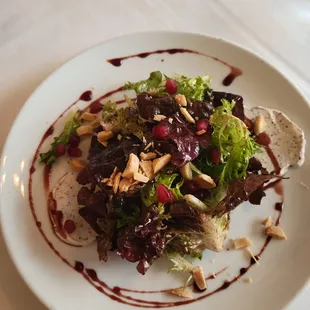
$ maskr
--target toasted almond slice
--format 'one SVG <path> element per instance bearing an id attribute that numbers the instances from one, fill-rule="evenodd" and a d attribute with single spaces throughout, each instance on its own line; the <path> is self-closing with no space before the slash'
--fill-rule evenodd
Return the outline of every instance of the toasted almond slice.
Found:
<path id="1" fill-rule="evenodd" d="M 247 278 L 244 280 L 249 284 L 251 284 L 253 281 L 251 277 Z"/>
<path id="2" fill-rule="evenodd" d="M 183 176 L 184 180 L 192 180 L 193 176 L 192 171 L 190 164 L 191 163 L 188 163 L 186 164 L 182 167 L 180 169 L 181 175 Z"/>
<path id="3" fill-rule="evenodd" d="M 203 129 L 201 130 L 196 132 L 196 135 L 200 136 L 201 135 L 205 134 L 206 132 L 207 131 Z"/>
<path id="4" fill-rule="evenodd" d="M 258 135 L 264 131 L 266 124 L 265 125 L 265 120 L 263 115 L 259 115 L 255 118 L 254 125 L 254 131 L 255 135 Z"/>
<path id="5" fill-rule="evenodd" d="M 166 117 L 167 116 L 158 114 L 154 116 L 153 120 L 160 122 L 162 120 L 166 118 Z"/>
<path id="6" fill-rule="evenodd" d="M 93 121 L 97 119 L 97 115 L 93 113 L 85 112 L 81 115 L 81 118 L 87 121 Z"/>
<path id="7" fill-rule="evenodd" d="M 193 278 L 196 284 L 200 290 L 205 290 L 207 287 L 203 270 L 200 266 L 196 266 L 192 271 Z"/>
<path id="8" fill-rule="evenodd" d="M 193 208 L 197 210 L 199 212 L 204 212 L 208 209 L 207 205 L 193 195 L 191 194 L 187 194 L 183 196 L 185 197 L 184 198 L 187 203 L 188 204 Z"/>
<path id="9" fill-rule="evenodd" d="M 264 220 L 262 223 L 266 228 L 270 226 L 271 226 L 272 222 L 271 216 L 270 216 L 265 219 Z"/>
<path id="10" fill-rule="evenodd" d="M 135 180 L 139 182 L 146 183 L 149 181 L 149 178 L 138 172 L 135 172 L 133 177 L 134 179 Z"/>
<path id="11" fill-rule="evenodd" d="M 120 181 L 119 186 L 119 191 L 120 193 L 125 192 L 127 192 L 132 185 L 134 184 L 134 180 L 132 179 L 124 178 Z"/>
<path id="12" fill-rule="evenodd" d="M 103 142 L 105 142 L 113 137 L 113 132 L 111 131 L 102 131 L 98 133 L 97 136 L 98 141 L 102 143 Z"/>
<path id="13" fill-rule="evenodd" d="M 187 106 L 187 101 L 184 95 L 178 94 L 175 96 L 175 100 L 177 104 L 180 104 L 178 105 L 185 107 L 183 106 Z"/>
<path id="14" fill-rule="evenodd" d="M 131 153 L 129 156 L 129 160 L 128 161 L 125 169 L 122 176 L 125 178 L 132 178 L 135 172 L 138 172 L 139 166 L 139 159 L 135 154 Z"/>
<path id="15" fill-rule="evenodd" d="M 170 161 L 171 159 L 171 155 L 169 154 L 167 154 L 159 158 L 154 159 L 153 162 L 153 170 L 155 174 L 165 167 Z"/>
<path id="16" fill-rule="evenodd" d="M 248 248 L 244 248 L 244 249 L 252 258 L 255 262 L 255 263 L 259 265 L 259 263 L 258 259 L 260 259 L 260 258 L 259 256 L 255 256 L 252 251 Z"/>
<path id="17" fill-rule="evenodd" d="M 265 234 L 274 238 L 276 238 L 282 240 L 286 240 L 287 238 L 283 230 L 278 226 L 270 226 L 265 229 Z"/>
<path id="18" fill-rule="evenodd" d="M 111 179 L 108 178 L 103 178 L 101 182 L 106 183 Z"/>
<path id="19" fill-rule="evenodd" d="M 119 135 L 118 133 L 117 138 L 119 141 L 122 139 L 122 135 L 120 134 Z"/>
<path id="20" fill-rule="evenodd" d="M 69 160 L 69 163 L 71 167 L 72 168 L 77 171 L 80 171 L 85 168 L 87 164 L 86 161 L 76 158 L 73 158 Z"/>
<path id="21" fill-rule="evenodd" d="M 114 178 L 113 183 L 113 190 L 114 194 L 116 194 L 118 190 L 121 178 L 122 173 L 120 172 L 118 172 Z"/>
<path id="22" fill-rule="evenodd" d="M 106 131 L 109 131 L 113 129 L 113 124 L 109 123 L 105 123 L 104 121 L 100 120 L 100 124 L 102 128 Z"/>
<path id="23" fill-rule="evenodd" d="M 194 125 L 195 121 L 194 118 L 190 115 L 186 108 L 180 108 L 180 111 L 181 113 L 189 123 L 193 123 Z"/>
<path id="24" fill-rule="evenodd" d="M 115 167 L 110 177 L 106 183 L 107 186 L 111 186 L 112 187 L 114 183 L 114 179 L 117 173 L 118 169 L 119 168 Z"/>
<path id="25" fill-rule="evenodd" d="M 247 238 L 240 238 L 238 239 L 234 239 L 233 241 L 234 249 L 241 249 L 246 248 L 253 245 L 253 243 Z"/>
<path id="26" fill-rule="evenodd" d="M 143 160 L 149 160 L 153 159 L 157 157 L 157 154 L 154 152 L 150 152 L 146 153 L 142 152 L 140 154 L 140 158 Z"/>
<path id="27" fill-rule="evenodd" d="M 149 149 L 152 145 L 152 142 L 149 142 L 144 149 L 145 150 Z"/>
<path id="28" fill-rule="evenodd" d="M 188 290 L 184 288 L 175 288 L 177 289 L 173 289 L 168 292 L 171 293 L 171 294 L 186 298 L 192 298 L 192 296 Z"/>
<path id="29" fill-rule="evenodd" d="M 210 189 L 216 187 L 216 184 L 213 179 L 209 176 L 205 174 L 201 174 L 193 178 L 193 179 L 201 188 Z"/>
<path id="30" fill-rule="evenodd" d="M 152 179 L 154 176 L 153 165 L 152 161 L 140 161 L 139 164 L 141 168 L 143 174 L 149 178 L 150 179 Z"/>
<path id="31" fill-rule="evenodd" d="M 99 127 L 100 123 L 100 120 L 101 119 L 97 118 L 91 122 L 90 125 L 94 128 Z"/>
<path id="32" fill-rule="evenodd" d="M 93 127 L 88 125 L 83 125 L 85 126 L 80 126 L 76 131 L 78 136 L 80 136 L 88 134 L 93 134 Z"/>

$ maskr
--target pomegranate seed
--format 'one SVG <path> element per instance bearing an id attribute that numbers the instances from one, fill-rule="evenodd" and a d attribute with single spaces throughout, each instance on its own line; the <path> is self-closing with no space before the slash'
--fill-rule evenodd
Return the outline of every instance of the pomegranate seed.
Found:
<path id="1" fill-rule="evenodd" d="M 69 156 L 72 157 L 80 157 L 82 154 L 82 152 L 80 148 L 76 147 L 69 146 L 67 151 Z"/>
<path id="2" fill-rule="evenodd" d="M 197 122 L 196 129 L 197 127 L 197 131 L 203 130 L 207 131 L 209 122 L 208 119 L 201 119 Z"/>
<path id="3" fill-rule="evenodd" d="M 211 149 L 211 160 L 213 164 L 217 164 L 220 163 L 220 155 L 221 157 L 220 150 L 218 148 L 215 148 Z"/>
<path id="4" fill-rule="evenodd" d="M 70 234 L 71 233 L 73 233 L 76 228 L 76 226 L 73 220 L 66 220 L 64 224 L 64 228 L 66 231 L 66 232 Z"/>
<path id="5" fill-rule="evenodd" d="M 158 202 L 163 203 L 172 203 L 174 200 L 173 194 L 172 193 L 165 185 L 161 184 L 160 183 L 157 187 L 157 198 Z"/>
<path id="6" fill-rule="evenodd" d="M 167 92 L 172 95 L 173 93 L 174 95 L 177 91 L 177 82 L 175 80 L 171 79 L 170 79 L 166 81 L 165 86 Z"/>
<path id="7" fill-rule="evenodd" d="M 71 147 L 78 147 L 80 142 L 80 137 L 78 136 L 71 136 L 68 143 Z"/>
<path id="8" fill-rule="evenodd" d="M 155 139 L 159 140 L 164 138 L 165 137 L 169 134 L 169 128 L 166 126 L 160 124 L 155 126 L 154 126 L 152 130 L 153 136 L 154 134 Z"/>
<path id="9" fill-rule="evenodd" d="M 55 152 L 54 150 L 56 157 L 59 157 L 65 154 L 66 150 L 66 145 L 64 144 L 58 144 L 55 148 Z"/>
<path id="10" fill-rule="evenodd" d="M 101 106 L 100 102 L 94 102 L 90 105 L 89 109 L 90 113 L 97 113 L 101 111 L 102 109 L 102 104 Z"/>

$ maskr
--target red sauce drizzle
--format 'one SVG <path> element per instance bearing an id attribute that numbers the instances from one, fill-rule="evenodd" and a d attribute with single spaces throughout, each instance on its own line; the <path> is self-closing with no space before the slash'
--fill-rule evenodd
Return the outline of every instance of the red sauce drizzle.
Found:
<path id="1" fill-rule="evenodd" d="M 79 99 L 83 101 L 86 101 L 87 102 L 92 100 L 93 95 L 91 90 L 88 90 L 86 91 L 82 94 L 81 95 Z"/>
<path id="2" fill-rule="evenodd" d="M 210 296 L 216 293 L 226 289 L 235 282 L 251 268 L 256 263 L 252 258 L 248 266 L 241 268 L 239 274 L 233 279 L 229 281 L 225 281 L 219 288 L 211 292 L 200 291 L 201 295 L 195 298 L 170 302 L 162 302 L 145 300 L 123 294 L 127 292 L 142 294 L 149 293 L 166 293 L 172 289 L 167 289 L 154 291 L 136 290 L 126 288 L 122 288 L 117 286 L 111 287 L 105 282 L 99 279 L 95 270 L 89 268 L 85 268 L 83 263 L 76 261 L 74 265 L 70 264 L 67 259 L 63 257 L 50 241 L 49 241 L 42 228 L 42 226 L 37 217 L 34 205 L 32 193 L 32 176 L 35 171 L 34 165 L 37 160 L 41 146 L 45 140 L 50 135 L 44 135 L 35 153 L 30 170 L 30 174 L 28 186 L 30 208 L 38 228 L 45 241 L 57 256 L 66 264 L 73 269 L 78 272 L 96 289 L 111 299 L 124 304 L 144 308 L 162 308 L 179 306 L 192 303 Z M 276 180 L 276 181 L 265 186 L 264 189 L 274 188 L 277 193 L 281 196 L 281 206 L 283 203 L 283 188 L 280 180 Z M 53 212 L 57 214 L 55 202 L 50 192 L 48 199 L 49 215 Z M 49 181 L 51 174 L 51 168 L 44 168 L 44 177 L 48 180 L 44 183 L 45 189 L 49 194 Z M 259 253 L 256 255 L 256 259 L 260 259 L 261 256 L 272 238 L 267 237 L 265 242 Z M 117 90 L 110 92 L 98 99 L 98 101 L 122 90 L 122 88 L 117 89 Z M 283 209 L 278 208 L 279 213 L 276 223 L 278 226 Z M 214 279 L 217 275 L 225 270 L 226 268 L 214 275 L 208 276 L 208 280 Z M 60 214 L 55 215 L 55 219 L 60 219 L 62 215 Z M 53 126 L 57 121 L 75 102 L 70 107 L 63 112 L 59 118 L 55 121 Z"/>
<path id="3" fill-rule="evenodd" d="M 224 65 L 230 69 L 230 73 L 224 78 L 223 83 L 224 86 L 229 86 L 234 81 L 236 77 L 242 75 L 242 71 L 238 68 L 232 66 L 226 62 L 216 57 L 205 54 L 195 51 L 189 49 L 177 48 L 173 48 L 171 49 L 155 50 L 155 51 L 140 53 L 132 55 L 116 58 L 109 59 L 106 61 L 112 64 L 112 65 L 116 67 L 120 67 L 122 64 L 124 60 L 128 60 L 129 59 L 138 57 L 139 58 L 145 58 L 151 55 L 158 54 L 162 54 L 167 53 L 173 55 L 173 54 L 182 53 L 187 53 L 201 55 L 212 59 Z"/>

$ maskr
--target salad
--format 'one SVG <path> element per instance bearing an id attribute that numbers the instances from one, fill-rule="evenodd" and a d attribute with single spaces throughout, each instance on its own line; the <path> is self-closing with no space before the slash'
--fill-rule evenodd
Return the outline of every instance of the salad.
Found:
<path id="1" fill-rule="evenodd" d="M 260 107 L 245 109 L 242 96 L 212 90 L 210 75 L 189 78 L 184 75 L 169 77 L 157 71 L 151 73 L 148 79 L 136 82 L 129 82 L 124 85 L 125 105 L 120 106 L 110 101 L 96 108 L 92 105 L 85 111 L 76 111 L 67 121 L 61 135 L 55 138 L 48 152 L 40 154 L 41 161 L 50 167 L 66 153 L 70 156 L 68 171 L 51 191 L 55 207 L 49 211 L 55 234 L 63 241 L 73 245 L 84 246 L 96 241 L 100 261 L 108 261 L 109 251 L 116 251 L 121 258 L 136 264 L 137 272 L 144 274 L 158 258 L 165 256 L 173 262 L 171 270 L 187 272 L 201 290 L 206 288 L 205 278 L 201 267 L 192 265 L 192 258 L 201 258 L 205 250 L 220 252 L 223 248 L 233 210 L 245 201 L 259 205 L 264 195 L 264 184 L 281 179 L 288 167 L 302 165 L 305 142 L 302 130 L 280 111 Z M 266 231 L 270 236 L 285 239 L 284 231 L 268 223 Z M 81 139 L 91 141 L 88 153 L 83 155 L 79 145 Z M 249 240 L 243 239 L 238 247 L 246 246 Z M 62 212 L 61 218 L 56 214 Z"/>

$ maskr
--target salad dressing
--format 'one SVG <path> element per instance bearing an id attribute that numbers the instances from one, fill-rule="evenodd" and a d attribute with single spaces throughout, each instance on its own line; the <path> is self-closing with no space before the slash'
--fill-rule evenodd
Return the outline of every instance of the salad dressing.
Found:
<path id="1" fill-rule="evenodd" d="M 106 61 L 116 67 L 120 67 L 122 64 L 124 60 L 126 60 L 138 57 L 139 58 L 145 58 L 151 55 L 158 54 L 162 54 L 167 53 L 171 55 L 179 53 L 186 53 L 200 55 L 214 60 L 222 64 L 230 69 L 230 73 L 224 78 L 222 82 L 224 86 L 228 86 L 232 84 L 232 83 L 238 76 L 242 75 L 242 71 L 238 68 L 233 66 L 222 60 L 216 57 L 188 49 L 178 48 L 174 48 L 170 49 L 167 49 L 157 50 L 149 52 L 140 53 L 132 55 L 109 59 Z"/>

